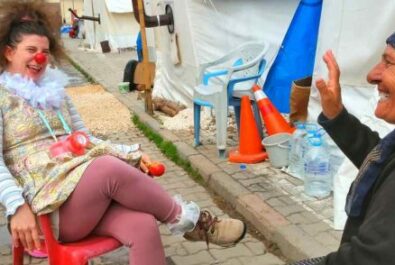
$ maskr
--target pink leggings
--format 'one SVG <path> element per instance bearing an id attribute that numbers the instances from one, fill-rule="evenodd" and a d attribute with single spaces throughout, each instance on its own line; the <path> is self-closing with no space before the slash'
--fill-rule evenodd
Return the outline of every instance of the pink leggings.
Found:
<path id="1" fill-rule="evenodd" d="M 79 240 L 91 233 L 97 235 L 112 236 L 130 248 L 129 259 L 129 264 L 148 265 L 166 265 L 165 256 L 158 227 L 157 220 L 165 223 L 174 222 L 181 211 L 180 207 L 161 186 L 139 170 L 112 156 L 103 156 L 94 160 L 86 170 L 76 188 L 65 203 L 60 208 L 60 240 L 64 242 L 70 242 Z"/>

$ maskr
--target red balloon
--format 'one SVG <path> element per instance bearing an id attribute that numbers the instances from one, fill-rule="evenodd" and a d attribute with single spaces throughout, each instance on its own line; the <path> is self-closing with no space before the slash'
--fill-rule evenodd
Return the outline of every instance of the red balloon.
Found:
<path id="1" fill-rule="evenodd" d="M 164 174 L 165 170 L 165 166 L 161 163 L 157 162 L 152 162 L 148 167 L 149 171 L 149 175 L 156 176 L 160 176 Z"/>
<path id="2" fill-rule="evenodd" d="M 44 64 L 46 62 L 47 58 L 47 56 L 43 53 L 39 52 L 41 53 L 37 53 L 34 57 L 34 60 L 39 64 Z"/>

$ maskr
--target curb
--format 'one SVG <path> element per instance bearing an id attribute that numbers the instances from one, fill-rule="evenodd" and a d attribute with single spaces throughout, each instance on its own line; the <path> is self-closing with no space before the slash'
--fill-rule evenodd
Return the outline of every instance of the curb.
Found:
<path id="1" fill-rule="evenodd" d="M 170 141 L 176 145 L 179 155 L 184 159 L 189 161 L 194 169 L 198 171 L 209 188 L 223 198 L 228 202 L 261 233 L 270 241 L 276 244 L 287 259 L 293 261 L 325 255 L 333 250 L 323 245 L 307 233 L 295 225 L 289 222 L 284 216 L 269 205 L 260 197 L 252 193 L 197 150 L 184 142 L 177 136 L 169 130 L 162 128 L 159 122 L 145 112 L 143 104 L 131 96 L 125 96 L 125 94 L 120 94 L 116 88 L 111 89 L 110 84 L 106 84 L 105 79 L 95 77 L 93 71 L 88 68 L 84 68 L 84 64 L 72 54 L 69 56 L 71 60 L 103 86 L 107 92 L 112 94 L 139 118 L 141 122 L 158 134 L 165 140 Z"/>

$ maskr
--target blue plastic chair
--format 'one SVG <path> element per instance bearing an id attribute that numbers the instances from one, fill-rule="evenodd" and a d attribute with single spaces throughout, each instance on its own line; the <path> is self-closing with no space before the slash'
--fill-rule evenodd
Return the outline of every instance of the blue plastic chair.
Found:
<path id="1" fill-rule="evenodd" d="M 216 135 L 217 147 L 220 157 L 224 157 L 226 149 L 228 107 L 233 106 L 235 113 L 237 126 L 240 127 L 240 100 L 243 95 L 248 95 L 251 99 L 256 121 L 262 137 L 262 124 L 258 108 L 255 103 L 251 88 L 256 83 L 263 73 L 267 62 L 265 56 L 269 49 L 269 44 L 265 42 L 259 43 L 250 42 L 242 45 L 221 58 L 212 62 L 206 63 L 200 66 L 199 77 L 200 84 L 194 88 L 193 102 L 194 104 L 194 146 L 200 145 L 200 125 L 201 107 L 207 107 L 214 108 L 216 123 Z"/>

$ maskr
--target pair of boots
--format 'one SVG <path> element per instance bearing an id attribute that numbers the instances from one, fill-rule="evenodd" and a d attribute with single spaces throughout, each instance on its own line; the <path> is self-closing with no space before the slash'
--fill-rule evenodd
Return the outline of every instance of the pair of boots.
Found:
<path id="1" fill-rule="evenodd" d="M 177 222 L 176 223 L 168 224 L 170 231 L 174 234 L 183 234 L 185 239 L 192 241 L 205 241 L 208 247 L 209 243 L 210 243 L 225 247 L 234 245 L 240 241 L 246 235 L 246 224 L 240 220 L 229 218 L 225 218 L 221 219 L 217 217 L 213 217 L 209 211 L 201 211 L 199 207 L 196 203 L 182 201 L 180 197 L 175 197 L 176 202 L 181 206 L 182 210 Z"/>

